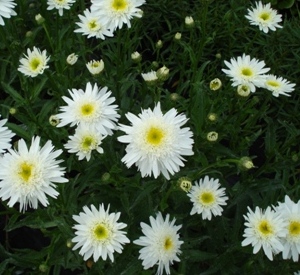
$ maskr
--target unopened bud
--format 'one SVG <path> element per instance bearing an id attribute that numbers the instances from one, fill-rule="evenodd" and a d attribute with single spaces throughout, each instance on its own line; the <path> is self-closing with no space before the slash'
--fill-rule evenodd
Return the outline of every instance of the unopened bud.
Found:
<path id="1" fill-rule="evenodd" d="M 214 91 L 215 91 L 221 88 L 222 84 L 221 80 L 218 78 L 213 79 L 210 83 L 210 89 Z"/>
<path id="2" fill-rule="evenodd" d="M 183 191 L 188 192 L 189 192 L 192 187 L 192 183 L 191 180 L 187 177 L 182 177 L 180 178 L 179 178 L 177 182 L 179 186 Z"/>
<path id="3" fill-rule="evenodd" d="M 160 81 L 164 81 L 168 79 L 169 75 L 169 69 L 165 66 L 161 67 L 160 69 L 158 69 L 156 73 L 157 77 Z"/>
<path id="4" fill-rule="evenodd" d="M 211 142 L 214 142 L 218 140 L 218 133 L 214 131 L 212 131 L 208 133 L 207 136 L 207 140 Z"/>

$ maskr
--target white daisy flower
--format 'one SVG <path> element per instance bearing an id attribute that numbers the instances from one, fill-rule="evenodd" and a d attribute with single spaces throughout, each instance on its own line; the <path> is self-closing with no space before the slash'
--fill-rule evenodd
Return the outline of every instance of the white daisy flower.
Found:
<path id="1" fill-rule="evenodd" d="M 47 64 L 48 60 L 49 62 L 50 57 L 47 57 L 47 53 L 44 49 L 42 53 L 39 48 L 33 47 L 33 52 L 29 49 L 27 49 L 27 57 L 24 53 L 25 58 L 21 58 L 20 61 L 20 65 L 18 69 L 20 72 L 27 76 L 34 77 L 35 77 L 39 74 L 43 74 L 44 70 L 49 67 Z"/>
<path id="2" fill-rule="evenodd" d="M 13 136 L 15 136 L 15 134 L 5 126 L 4 125 L 7 121 L 7 119 L 4 119 L 0 120 L 0 154 L 4 153 L 7 149 L 11 148 L 11 141 Z M 0 116 L 1 118 L 1 114 Z"/>
<path id="3" fill-rule="evenodd" d="M 126 24 L 130 29 L 131 25 L 130 20 L 134 17 L 142 18 L 142 10 L 138 8 L 145 3 L 145 0 L 106 0 L 102 1 L 92 0 L 91 10 L 97 14 L 101 19 L 104 24 L 108 26 L 108 28 L 114 30 L 117 28 L 122 28 L 123 24 Z"/>
<path id="4" fill-rule="evenodd" d="M 232 86 L 247 85 L 250 87 L 250 92 L 255 92 L 256 87 L 262 87 L 265 80 L 265 75 L 263 75 L 271 69 L 269 68 L 264 68 L 265 64 L 265 61 L 260 61 L 254 58 L 251 59 L 249 55 L 242 54 L 244 55 L 237 57 L 237 59 L 231 58 L 230 62 L 224 61 L 228 69 L 221 69 L 225 74 L 230 77 L 232 82 Z"/>
<path id="5" fill-rule="evenodd" d="M 87 68 L 92 75 L 96 75 L 101 73 L 103 71 L 104 67 L 104 63 L 102 59 L 98 61 L 95 60 L 89 61 L 86 65 Z"/>
<path id="6" fill-rule="evenodd" d="M 118 105 L 111 105 L 115 101 L 115 97 L 110 97 L 111 93 L 107 87 L 101 88 L 94 84 L 94 88 L 88 81 L 85 91 L 81 89 L 77 90 L 77 89 L 68 90 L 72 99 L 65 96 L 62 97 L 64 101 L 69 105 L 61 107 L 60 108 L 61 113 L 57 114 L 57 117 L 61 120 L 57 127 L 62 127 L 68 124 L 72 126 L 84 123 L 96 128 L 103 136 L 112 135 L 112 130 L 116 130 L 116 122 L 120 116 L 117 112 Z"/>
<path id="7" fill-rule="evenodd" d="M 80 22 L 75 23 L 80 27 L 73 32 L 80 33 L 81 33 L 89 38 L 93 37 L 98 38 L 105 40 L 105 36 L 111 37 L 113 36 L 113 32 L 108 28 L 106 24 L 105 24 L 101 21 L 99 16 L 93 12 L 92 13 L 91 11 L 87 9 L 83 11 L 84 15 L 78 15 Z"/>
<path id="8" fill-rule="evenodd" d="M 64 15 L 63 14 L 63 11 L 64 9 L 69 10 L 71 6 L 72 6 L 74 2 L 75 4 L 75 0 L 48 0 L 47 2 L 48 6 L 47 10 L 50 10 L 57 9 L 60 16 Z"/>
<path id="9" fill-rule="evenodd" d="M 164 269 L 168 275 L 170 273 L 170 264 L 172 265 L 174 261 L 180 262 L 180 260 L 177 255 L 181 253 L 180 247 L 183 242 L 179 240 L 179 236 L 178 231 L 183 225 L 175 225 L 175 217 L 171 222 L 169 213 L 166 215 L 166 219 L 164 220 L 161 213 L 158 211 L 156 218 L 150 216 L 150 225 L 141 222 L 142 231 L 144 235 L 138 239 L 132 242 L 143 247 L 139 252 L 140 253 L 139 257 L 143 262 L 144 269 L 149 269 L 158 263 L 158 269 L 156 274 L 159 275 L 163 274 Z"/>
<path id="10" fill-rule="evenodd" d="M 218 179 L 209 178 L 207 175 L 203 180 L 201 179 L 193 185 L 188 194 L 187 194 L 190 198 L 191 202 L 193 202 L 193 207 L 190 214 L 192 215 L 197 213 L 198 214 L 202 214 L 202 219 L 206 219 L 211 220 L 212 214 L 215 216 L 222 216 L 223 208 L 219 205 L 227 205 L 226 201 L 229 198 L 225 194 L 225 188 L 219 188 L 220 184 Z"/>
<path id="11" fill-rule="evenodd" d="M 272 262 L 273 259 L 273 255 L 283 251 L 284 248 L 280 240 L 281 238 L 285 238 L 287 233 L 287 229 L 286 228 L 287 224 L 281 216 L 280 214 L 273 211 L 270 206 L 264 211 L 257 206 L 254 213 L 248 206 L 248 213 L 244 217 L 246 221 L 245 224 L 246 228 L 243 235 L 245 238 L 242 243 L 242 246 L 246 246 L 250 244 L 253 246 L 253 253 L 256 254 L 262 247 L 265 254 Z"/>
<path id="12" fill-rule="evenodd" d="M 85 206 L 83 208 L 83 212 L 80 212 L 79 215 L 72 215 L 73 219 L 78 223 L 73 226 L 76 236 L 71 241 L 77 244 L 73 248 L 73 250 L 80 248 L 79 254 L 82 255 L 84 260 L 88 260 L 92 255 L 94 262 L 97 262 L 100 257 L 105 261 L 109 257 L 112 262 L 114 261 L 114 252 L 122 253 L 123 245 L 131 241 L 125 236 L 126 232 L 120 230 L 128 226 L 124 223 L 118 222 L 121 212 L 113 213 L 109 213 L 109 206 L 106 211 L 102 203 L 99 207 L 99 211 L 93 204 L 89 207 Z"/>
<path id="13" fill-rule="evenodd" d="M 63 177 L 64 173 L 64 169 L 58 165 L 64 160 L 55 160 L 62 152 L 62 150 L 55 150 L 50 140 L 41 148 L 40 145 L 40 137 L 33 137 L 30 148 L 28 149 L 24 140 L 22 139 L 18 141 L 18 151 L 16 150 L 9 149 L 9 153 L 5 153 L 1 161 L 0 172 L 0 197 L 4 200 L 9 199 L 8 206 L 11 207 L 17 202 L 21 203 L 19 207 L 20 211 L 26 211 L 28 206 L 36 209 L 38 206 L 38 200 L 43 206 L 47 206 L 49 203 L 46 195 L 55 198 L 60 194 L 55 189 L 55 183 L 61 183 L 69 181 Z"/>
<path id="14" fill-rule="evenodd" d="M 276 211 L 281 214 L 282 217 L 287 223 L 286 229 L 287 227 L 288 232 L 285 238 L 281 239 L 284 248 L 282 252 L 283 259 L 288 259 L 292 258 L 294 262 L 298 262 L 299 258 L 300 250 L 300 201 L 297 203 L 293 202 L 288 196 L 285 196 L 285 202 L 280 204 L 276 207 Z"/>
<path id="15" fill-rule="evenodd" d="M 0 0 L 0 25 L 4 26 L 5 24 L 3 18 L 11 18 L 11 16 L 15 16 L 16 14 L 16 12 L 14 10 L 15 6 L 17 5 L 14 0 Z"/>
<path id="16" fill-rule="evenodd" d="M 270 91 L 271 91 L 273 96 L 277 97 L 280 95 L 290 96 L 289 92 L 290 93 L 293 92 L 296 85 L 296 84 L 291 83 L 285 79 L 281 77 L 278 77 L 274 75 L 270 74 L 271 75 L 266 75 L 266 78 L 263 87 Z"/>
<path id="17" fill-rule="evenodd" d="M 150 108 L 142 111 L 138 116 L 131 113 L 126 114 L 127 119 L 131 122 L 132 126 L 120 125 L 119 129 L 127 134 L 119 137 L 118 138 L 119 142 L 128 143 L 126 150 L 126 155 L 121 159 L 129 168 L 135 163 L 138 168 L 141 172 L 142 177 L 154 175 L 156 179 L 161 172 L 167 179 L 170 179 L 169 173 L 172 175 L 180 170 L 184 165 L 183 161 L 186 160 L 181 156 L 188 156 L 193 155 L 192 145 L 194 142 L 192 138 L 193 134 L 188 127 L 181 128 L 188 120 L 184 114 L 180 114 L 173 108 L 163 115 L 161 110 L 159 101 L 152 112 Z"/>
<path id="18" fill-rule="evenodd" d="M 158 77 L 155 71 L 151 70 L 150 72 L 146 73 L 142 73 L 141 75 L 144 80 L 149 84 L 154 84 L 158 81 Z"/>
<path id="19" fill-rule="evenodd" d="M 95 127 L 90 127 L 90 125 L 81 124 L 76 128 L 75 133 L 73 136 L 69 136 L 69 141 L 64 146 L 68 151 L 70 153 L 76 153 L 76 156 L 77 154 L 79 160 L 81 160 L 85 158 L 86 158 L 88 162 L 90 160 L 92 151 L 95 150 L 99 153 L 103 153 L 103 149 L 100 147 L 103 138 L 99 131 L 94 128 Z"/>
<path id="20" fill-rule="evenodd" d="M 276 28 L 282 28 L 282 26 L 278 24 L 278 23 L 282 21 L 281 15 L 276 13 L 278 12 L 277 11 L 271 8 L 271 4 L 269 3 L 265 5 L 263 5 L 261 1 L 257 2 L 256 3 L 256 8 L 252 7 L 252 10 L 248 9 L 248 15 L 245 16 L 249 21 L 251 25 L 259 26 L 259 29 L 265 33 L 268 33 L 269 29 L 275 32 Z"/>

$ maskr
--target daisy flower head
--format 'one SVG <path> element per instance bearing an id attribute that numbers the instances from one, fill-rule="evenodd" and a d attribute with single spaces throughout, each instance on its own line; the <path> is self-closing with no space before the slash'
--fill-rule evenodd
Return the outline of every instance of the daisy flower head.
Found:
<path id="1" fill-rule="evenodd" d="M 85 91 L 81 89 L 78 90 L 76 89 L 69 90 L 71 98 L 64 96 L 62 98 L 68 105 L 60 107 L 61 113 L 57 114 L 57 117 L 61 120 L 57 127 L 62 127 L 68 124 L 72 126 L 80 124 L 87 124 L 91 126 L 96 128 L 103 136 L 112 135 L 112 130 L 116 130 L 116 123 L 120 116 L 117 112 L 118 105 L 111 105 L 115 101 L 115 97 L 110 97 L 111 93 L 107 87 L 99 88 L 96 83 L 94 86 L 88 81 Z"/>
<path id="2" fill-rule="evenodd" d="M 289 197 L 290 196 L 285 196 L 285 200 L 284 203 L 280 203 L 276 208 L 276 211 L 281 214 L 281 215 L 287 223 L 286 227 L 288 231 L 286 237 L 281 239 L 283 245 L 283 249 L 282 253 L 283 259 L 288 259 L 292 258 L 294 262 L 298 262 L 299 258 L 300 250 L 300 201 L 297 203 L 293 202 Z"/>
<path id="3" fill-rule="evenodd" d="M 0 0 L 0 25 L 4 26 L 5 24 L 3 18 L 9 18 L 16 15 L 16 11 L 15 13 L 14 9 L 16 5 L 16 4 L 14 0 Z"/>
<path id="4" fill-rule="evenodd" d="M 156 274 L 159 275 L 163 274 L 164 269 L 168 275 L 170 273 L 170 266 L 175 261 L 179 262 L 180 260 L 177 255 L 181 253 L 180 247 L 183 242 L 179 240 L 179 236 L 178 231 L 183 225 L 175 225 L 175 218 L 170 222 L 170 216 L 171 215 L 167 214 L 165 220 L 160 212 L 158 212 L 156 218 L 150 216 L 150 225 L 145 223 L 141 222 L 141 226 L 144 236 L 142 236 L 138 239 L 132 242 L 143 247 L 139 252 L 140 253 L 139 257 L 143 262 L 144 269 L 149 269 L 158 263 L 158 269 Z"/>
<path id="5" fill-rule="evenodd" d="M 205 176 L 204 179 L 200 179 L 198 183 L 197 180 L 189 191 L 188 195 L 190 199 L 193 204 L 193 207 L 190 214 L 192 215 L 197 213 L 202 215 L 202 219 L 206 219 L 211 220 L 212 214 L 215 216 L 221 216 L 223 211 L 222 205 L 227 205 L 226 201 L 229 198 L 225 194 L 225 188 L 220 188 L 220 184 L 218 179 L 209 178 L 208 176 Z"/>
<path id="6" fill-rule="evenodd" d="M 63 177 L 64 173 L 64 169 L 58 165 L 63 161 L 55 159 L 62 153 L 62 150 L 54 150 L 54 147 L 51 141 L 47 141 L 43 147 L 40 147 L 40 137 L 33 137 L 32 139 L 30 148 L 28 148 L 24 140 L 22 139 L 18 141 L 18 150 L 9 149 L 9 152 L 4 155 L 1 162 L 0 171 L 0 197 L 4 200 L 9 199 L 8 206 L 11 207 L 18 201 L 20 205 L 18 210 L 22 211 L 26 211 L 28 206 L 36 209 L 39 201 L 43 206 L 47 206 L 49 203 L 46 195 L 55 198 L 59 195 L 55 188 L 55 183 L 61 183 L 69 181 Z"/>
<path id="7" fill-rule="evenodd" d="M 107 25 L 103 23 L 99 16 L 94 12 L 87 9 L 82 13 L 85 15 L 78 15 L 80 22 L 75 23 L 80 27 L 73 32 L 80 33 L 82 33 L 82 35 L 86 35 L 88 39 L 89 38 L 93 37 L 98 38 L 105 40 L 106 36 L 108 37 L 112 37 L 113 36 L 113 32 L 109 29 Z"/>
<path id="8" fill-rule="evenodd" d="M 92 256 L 95 263 L 100 257 L 105 261 L 109 257 L 112 262 L 114 261 L 114 252 L 122 253 L 123 245 L 131 241 L 126 236 L 126 232 L 120 230 L 127 226 L 126 223 L 118 222 L 121 212 L 113 213 L 109 213 L 109 204 L 107 209 L 107 211 L 102 203 L 98 209 L 93 205 L 83 207 L 83 212 L 80 212 L 79 215 L 73 215 L 73 219 L 78 223 L 73 226 L 76 236 L 72 239 L 72 243 L 76 243 L 72 250 L 80 249 L 79 254 L 82 255 L 84 260 L 88 260 Z"/>
<path id="9" fill-rule="evenodd" d="M 27 55 L 24 54 L 25 58 L 21 58 L 20 61 L 20 65 L 18 69 L 18 70 L 26 76 L 35 77 L 39 74 L 43 74 L 44 70 L 49 67 L 47 64 L 50 58 L 51 57 L 47 57 L 47 53 L 44 49 L 42 53 L 40 49 L 39 49 L 35 47 L 34 46 L 32 52 L 28 47 L 27 51 Z"/>
<path id="10" fill-rule="evenodd" d="M 231 58 L 230 62 L 224 61 L 228 69 L 221 69 L 227 76 L 231 78 L 232 86 L 247 85 L 249 86 L 252 93 L 256 91 L 256 87 L 262 87 L 265 79 L 265 75 L 263 75 L 271 69 L 269 68 L 265 68 L 265 61 L 260 61 L 254 58 L 252 58 L 248 55 L 243 54 L 242 56 L 237 57 L 237 59 Z"/>
<path id="11" fill-rule="evenodd" d="M 104 63 L 102 59 L 98 61 L 95 60 L 89 61 L 86 65 L 87 68 L 92 75 L 96 75 L 101 73 L 103 71 L 104 67 Z"/>
<path id="12" fill-rule="evenodd" d="M 131 113 L 126 114 L 127 119 L 131 122 L 131 126 L 120 124 L 119 129 L 127 134 L 117 138 L 121 143 L 128 143 L 126 150 L 126 154 L 121 160 L 126 164 L 128 168 L 135 164 L 143 177 L 153 175 L 156 179 L 162 173 L 166 179 L 170 179 L 169 172 L 172 176 L 184 165 L 183 161 L 186 160 L 181 156 L 188 156 L 193 155 L 192 145 L 194 142 L 192 138 L 193 134 L 189 127 L 181 128 L 188 120 L 184 114 L 180 114 L 173 108 L 163 115 L 161 110 L 159 101 L 153 110 L 149 109 L 144 110 L 137 116 Z"/>
<path id="13" fill-rule="evenodd" d="M 277 254 L 282 251 L 284 248 L 281 242 L 281 238 L 285 238 L 287 232 L 286 225 L 287 225 L 286 221 L 282 218 L 280 214 L 276 212 L 269 207 L 264 211 L 257 206 L 254 213 L 248 206 L 248 213 L 244 217 L 246 221 L 245 224 L 246 227 L 244 231 L 243 237 L 245 237 L 242 243 L 242 246 L 246 246 L 250 244 L 253 246 L 253 253 L 256 254 L 262 247 L 266 256 L 272 261 L 273 259 L 273 254 Z"/>
<path id="14" fill-rule="evenodd" d="M 296 84 L 291 83 L 285 79 L 284 78 L 275 76 L 276 75 L 268 74 L 270 75 L 266 75 L 266 78 L 263 87 L 272 92 L 272 95 L 275 97 L 279 97 L 279 95 L 291 96 L 290 95 L 290 93 L 294 91 L 294 86 L 295 88 Z"/>
<path id="15" fill-rule="evenodd" d="M 259 2 L 256 2 L 256 7 L 252 7 L 252 9 L 248 9 L 248 15 L 245 16 L 249 21 L 251 25 L 254 25 L 259 27 L 259 29 L 265 33 L 268 33 L 269 30 L 274 31 L 278 28 L 282 28 L 282 26 L 278 24 L 282 21 L 281 15 L 276 13 L 278 12 L 277 11 L 271 8 L 271 4 L 269 3 L 264 5 L 261 1 L 257 1 Z"/>
<path id="16" fill-rule="evenodd" d="M 69 136 L 69 140 L 68 141 L 64 146 L 68 151 L 70 153 L 76 153 L 76 156 L 77 154 L 79 160 L 86 158 L 87 162 L 88 161 L 90 160 L 92 151 L 96 151 L 99 153 L 103 153 L 103 149 L 100 147 L 103 138 L 99 131 L 97 131 L 95 127 L 91 127 L 91 126 L 87 124 L 81 124 L 76 128 L 75 133 L 73 136 Z"/>
<path id="17" fill-rule="evenodd" d="M 114 30 L 117 28 L 122 28 L 123 24 L 126 24 L 130 29 L 131 25 L 130 20 L 134 17 L 142 18 L 142 10 L 138 8 L 145 3 L 145 0 L 106 0 L 102 1 L 92 0 L 91 10 L 95 12 L 101 19 L 102 22 L 106 25 L 108 25 L 108 28 Z"/>
<path id="18" fill-rule="evenodd" d="M 48 0 L 47 3 L 48 5 L 47 10 L 50 10 L 57 9 L 60 16 L 63 16 L 63 13 L 64 9 L 69 10 L 71 6 L 72 6 L 74 2 L 75 4 L 75 0 Z"/>
<path id="19" fill-rule="evenodd" d="M 11 148 L 11 141 L 13 136 L 15 136 L 15 134 L 5 126 L 4 125 L 7 121 L 7 119 L 4 119 L 0 120 L 0 154 L 4 153 L 7 149 Z M 1 114 L 0 116 L 1 118 Z"/>
<path id="20" fill-rule="evenodd" d="M 143 73 L 141 74 L 142 78 L 146 81 L 146 83 L 150 85 L 154 85 L 158 80 L 158 77 L 155 71 L 151 70 L 151 71 L 147 73 Z"/>

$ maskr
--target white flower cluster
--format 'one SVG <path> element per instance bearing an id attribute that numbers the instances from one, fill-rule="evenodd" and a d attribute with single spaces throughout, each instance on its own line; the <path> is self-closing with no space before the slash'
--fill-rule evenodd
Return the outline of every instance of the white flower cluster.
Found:
<path id="1" fill-rule="evenodd" d="M 243 235 L 245 238 L 242 243 L 242 246 L 246 246 L 250 244 L 253 246 L 253 253 L 256 254 L 262 247 L 266 256 L 271 260 L 273 260 L 273 256 L 281 252 L 283 259 L 294 259 L 292 260 L 298 263 L 300 251 L 300 200 L 296 203 L 291 200 L 289 196 L 285 196 L 285 200 L 283 203 L 279 202 L 278 205 L 273 207 L 273 210 L 270 206 L 263 210 L 257 206 L 253 212 L 249 207 L 247 215 L 244 215 L 246 228 Z"/>

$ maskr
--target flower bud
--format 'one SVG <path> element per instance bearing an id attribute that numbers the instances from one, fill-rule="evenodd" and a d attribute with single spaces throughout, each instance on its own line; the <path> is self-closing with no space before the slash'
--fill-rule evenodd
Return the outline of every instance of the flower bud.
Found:
<path id="1" fill-rule="evenodd" d="M 74 53 L 73 53 L 69 55 L 68 56 L 66 60 L 66 61 L 69 65 L 73 65 L 77 62 L 78 58 L 78 57 L 79 56 Z"/>
<path id="2" fill-rule="evenodd" d="M 161 67 L 160 69 L 158 69 L 156 73 L 158 80 L 163 81 L 167 80 L 169 76 L 169 69 L 165 66 Z"/>
<path id="3" fill-rule="evenodd" d="M 218 115 L 215 113 L 209 113 L 207 117 L 207 119 L 211 122 L 216 122 L 218 118 Z"/>
<path id="4" fill-rule="evenodd" d="M 92 75 L 97 75 L 101 73 L 103 71 L 104 67 L 104 63 L 102 59 L 99 61 L 93 60 L 87 63 L 86 66 L 89 71 Z"/>
<path id="5" fill-rule="evenodd" d="M 17 109 L 13 107 L 9 109 L 9 113 L 12 115 L 15 115 L 17 111 Z"/>
<path id="6" fill-rule="evenodd" d="M 135 62 L 137 63 L 141 61 L 142 59 L 142 57 L 140 53 L 136 51 L 137 52 L 132 53 L 131 55 L 131 59 Z"/>
<path id="7" fill-rule="evenodd" d="M 182 34 L 178 32 L 177 32 L 174 37 L 175 40 L 180 40 L 182 36 Z"/>
<path id="8" fill-rule="evenodd" d="M 163 42 L 160 40 L 158 40 L 156 44 L 156 48 L 159 49 L 163 47 Z"/>
<path id="9" fill-rule="evenodd" d="M 222 84 L 221 80 L 218 78 L 213 79 L 210 83 L 210 89 L 214 91 L 215 91 L 221 88 Z"/>
<path id="10" fill-rule="evenodd" d="M 248 170 L 249 170 L 255 167 L 251 159 L 252 158 L 247 157 L 243 157 L 239 160 L 239 164 L 238 165 L 240 169 L 245 171 Z"/>
<path id="11" fill-rule="evenodd" d="M 42 14 L 37 14 L 35 17 L 35 19 L 38 25 L 39 24 L 40 25 L 44 23 L 45 21 L 45 19 L 40 15 Z"/>
<path id="12" fill-rule="evenodd" d="M 192 183 L 191 180 L 187 177 L 182 177 L 180 178 L 179 178 L 177 182 L 179 186 L 183 191 L 188 192 L 189 192 L 192 187 Z"/>
<path id="13" fill-rule="evenodd" d="M 207 133 L 207 140 L 211 142 L 214 142 L 218 140 L 218 133 L 214 131 L 210 131 L 212 132 Z"/>
<path id="14" fill-rule="evenodd" d="M 185 18 L 185 25 L 188 27 L 193 27 L 194 25 L 194 21 L 193 17 L 189 16 L 188 16 L 186 17 Z"/>
<path id="15" fill-rule="evenodd" d="M 155 71 L 151 70 L 151 71 L 147 73 L 143 73 L 141 74 L 143 78 L 146 82 L 148 85 L 152 85 L 156 84 L 156 83 L 158 79 L 157 75 Z"/>
<path id="16" fill-rule="evenodd" d="M 237 88 L 237 92 L 239 96 L 244 97 L 248 97 L 251 91 L 249 86 L 247 85 L 239 85 Z"/>
<path id="17" fill-rule="evenodd" d="M 56 115 L 51 115 L 49 119 L 49 123 L 53 126 L 57 126 L 59 124 L 60 120 Z"/>

